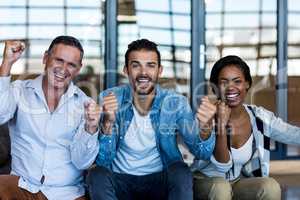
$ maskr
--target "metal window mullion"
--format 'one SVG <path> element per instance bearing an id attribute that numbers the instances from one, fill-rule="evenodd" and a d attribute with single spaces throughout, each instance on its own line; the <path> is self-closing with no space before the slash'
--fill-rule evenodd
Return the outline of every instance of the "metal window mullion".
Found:
<path id="1" fill-rule="evenodd" d="M 191 32 L 192 30 L 191 39 L 191 50 L 192 54 L 191 62 L 192 60 L 191 69 L 191 96 L 190 94 L 192 107 L 195 111 L 198 104 L 198 96 L 206 94 L 205 82 L 205 4 L 204 0 L 191 0 L 191 25 L 192 23 Z"/>
<path id="2" fill-rule="evenodd" d="M 105 59 L 105 76 L 104 89 L 112 87 L 117 85 L 117 76 L 118 72 L 117 59 L 117 7 L 118 1 L 116 0 L 108 0 L 106 1 L 105 2 Z"/>
<path id="3" fill-rule="evenodd" d="M 288 99 L 287 92 L 288 85 L 287 64 L 287 40 L 288 32 L 287 34 L 288 29 L 287 20 L 288 13 L 287 4 L 287 0 L 277 0 L 277 64 L 276 87 L 276 110 L 279 117 L 286 121 L 287 121 L 287 116 L 288 112 L 287 107 L 287 97 Z M 278 146 L 282 159 L 286 154 L 286 145 L 280 144 Z"/>

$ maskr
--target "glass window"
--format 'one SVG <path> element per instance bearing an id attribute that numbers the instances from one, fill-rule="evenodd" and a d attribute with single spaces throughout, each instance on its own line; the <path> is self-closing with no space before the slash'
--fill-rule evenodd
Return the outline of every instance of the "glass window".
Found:
<path id="1" fill-rule="evenodd" d="M 257 28 L 259 24 L 258 15 L 256 14 L 232 14 L 226 13 L 224 17 L 225 21 L 225 25 L 223 25 L 227 28 L 235 27 L 248 27 Z"/>
<path id="2" fill-rule="evenodd" d="M 29 0 L 29 4 L 32 6 L 42 6 L 46 7 L 53 6 L 57 6 L 62 7 L 64 4 L 64 0 L 52 0 L 54 1 L 46 0 Z"/>
<path id="3" fill-rule="evenodd" d="M 217 28 L 221 26 L 221 18 L 220 14 L 210 14 L 206 16 L 206 28 L 210 29 L 211 28 Z"/>
<path id="4" fill-rule="evenodd" d="M 25 6 L 26 4 L 26 0 L 1 0 L 0 2 L 0 6 Z"/>
<path id="5" fill-rule="evenodd" d="M 64 18 L 64 13 L 62 9 L 35 9 L 31 8 L 29 14 L 29 23 L 40 23 L 44 24 L 53 23 L 59 23 L 63 22 Z M 49 17 L 50 16 L 52 17 Z"/>
<path id="6" fill-rule="evenodd" d="M 67 4 L 67 6 L 85 7 L 96 7 L 100 8 L 101 6 L 101 4 L 102 0 L 83 0 L 85 1 L 81 0 L 66 0 Z"/>
<path id="7" fill-rule="evenodd" d="M 64 33 L 64 27 L 62 26 L 46 26 L 36 25 L 32 25 L 30 26 L 29 27 L 29 36 L 27 36 L 31 39 L 38 38 L 47 39 L 54 38 L 59 35 L 63 35 Z"/>
<path id="8" fill-rule="evenodd" d="M 172 16 L 165 14 L 152 13 L 144 12 L 137 12 L 138 18 L 138 25 L 141 26 L 153 27 L 153 28 L 157 27 L 170 28 L 170 17 Z M 158 23 L 153 23 L 153 22 L 157 22 Z"/>
<path id="9" fill-rule="evenodd" d="M 173 15 L 172 17 L 171 15 L 173 22 L 173 28 L 176 29 L 181 29 L 189 31 L 191 27 L 191 25 L 190 16 L 188 15 Z"/>
<path id="10" fill-rule="evenodd" d="M 245 11 L 255 11 L 259 10 L 259 0 L 253 0 L 250 2 L 249 3 L 244 1 L 238 0 L 224 0 L 225 4 L 225 10 L 228 11 L 240 11 L 238 12 Z"/>
<path id="11" fill-rule="evenodd" d="M 102 21 L 102 15 L 99 11 L 99 9 L 68 9 L 67 12 L 67 23 L 70 24 L 79 24 L 96 25 L 100 25 Z"/>
<path id="12" fill-rule="evenodd" d="M 172 12 L 177 13 L 190 13 L 191 9 L 191 7 L 190 9 L 191 4 L 190 0 L 173 0 L 169 2 L 172 4 Z"/>
<path id="13" fill-rule="evenodd" d="M 26 37 L 26 27 L 24 26 L 13 26 L 1 25 L 0 28 L 0 38 L 1 40 L 10 39 L 25 39 Z"/>
<path id="14" fill-rule="evenodd" d="M 0 8 L 0 24 L 10 24 L 14 23 L 23 24 L 26 22 L 26 12 L 25 8 L 20 8 L 13 10 L 14 9 L 4 8 Z M 2 31 L 1 34 L 3 34 Z"/>
<path id="15" fill-rule="evenodd" d="M 169 2 L 171 0 L 160 0 L 159 2 L 157 1 L 150 1 L 140 0 L 136 0 L 134 1 L 135 5 L 136 11 L 145 10 L 149 10 L 153 12 L 159 11 L 162 12 L 169 12 L 170 5 Z"/>
<path id="16" fill-rule="evenodd" d="M 300 1 L 298 0 L 288 0 L 288 7 L 289 11 L 300 11 Z M 290 18 L 289 19 L 290 21 Z"/>
<path id="17" fill-rule="evenodd" d="M 277 8 L 277 0 L 260 0 L 262 4 L 262 10 L 265 11 L 272 11 L 276 12 Z"/>

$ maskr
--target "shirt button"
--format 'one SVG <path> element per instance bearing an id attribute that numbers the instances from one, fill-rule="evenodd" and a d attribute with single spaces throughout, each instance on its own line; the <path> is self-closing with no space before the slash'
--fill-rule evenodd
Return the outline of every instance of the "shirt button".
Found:
<path id="1" fill-rule="evenodd" d="M 110 143 L 112 143 L 110 139 L 109 142 Z"/>

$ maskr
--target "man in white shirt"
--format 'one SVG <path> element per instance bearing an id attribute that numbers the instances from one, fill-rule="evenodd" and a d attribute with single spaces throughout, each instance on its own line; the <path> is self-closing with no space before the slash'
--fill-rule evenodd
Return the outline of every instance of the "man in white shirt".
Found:
<path id="1" fill-rule="evenodd" d="M 11 78 L 10 73 L 12 66 L 21 56 L 25 48 L 24 42 L 20 41 L 6 41 L 4 50 L 2 63 L 0 69 L 0 125 L 8 121 L 11 140 L 11 145 L 12 167 L 10 175 L 0 175 L 0 199 L 35 200 L 85 200 L 84 193 L 82 170 L 78 169 L 76 161 L 73 158 L 76 153 L 73 147 L 77 145 L 76 138 L 79 134 L 84 141 L 81 142 L 82 149 L 99 145 L 93 138 L 97 137 L 100 109 L 98 105 L 84 94 L 77 86 L 73 85 L 72 80 L 79 72 L 82 66 L 83 49 L 80 43 L 76 38 L 69 36 L 59 36 L 53 40 L 49 48 L 45 53 L 43 59 L 43 64 L 45 64 L 45 70 L 43 74 L 32 80 L 18 80 L 11 83 Z"/>

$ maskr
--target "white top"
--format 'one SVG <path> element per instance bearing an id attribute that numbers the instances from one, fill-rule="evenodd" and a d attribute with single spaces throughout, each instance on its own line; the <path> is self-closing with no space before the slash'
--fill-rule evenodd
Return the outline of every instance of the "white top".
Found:
<path id="1" fill-rule="evenodd" d="M 230 180 L 233 180 L 239 176 L 242 168 L 245 163 L 250 160 L 252 153 L 253 134 L 252 133 L 244 145 L 237 149 L 231 147 L 232 158 L 234 163 L 234 173 L 235 174 L 231 174 L 230 178 L 231 176 Z M 230 172 L 232 173 L 232 171 Z"/>
<path id="2" fill-rule="evenodd" d="M 121 141 L 120 145 L 115 158 L 113 162 L 112 167 L 113 171 L 119 173 L 123 173 L 135 175 L 145 175 L 161 171 L 163 167 L 160 155 L 157 148 L 156 141 L 155 132 L 152 126 L 151 119 L 149 114 L 145 116 L 141 116 L 135 108 L 133 107 L 134 116 L 133 117 L 130 125 L 126 133 L 123 141 Z"/>
<path id="3" fill-rule="evenodd" d="M 81 136 L 80 142 L 85 144 L 76 148 L 82 150 L 85 148 L 99 148 L 97 140 L 98 134 L 92 136 L 84 131 L 84 117 L 83 103 L 89 99 L 81 90 L 71 83 L 66 92 L 61 98 L 59 104 L 53 113 L 49 111 L 42 88 L 42 76 L 40 76 L 32 80 L 10 82 L 11 77 L 0 77 L 0 97 L 1 101 L 0 108 L 0 125 L 8 121 L 11 141 L 12 169 L 11 173 L 20 177 L 18 186 L 33 193 L 40 191 L 50 200 L 56 200 L 60 199 L 67 200 L 73 200 L 85 194 L 84 193 L 82 170 L 78 169 L 75 164 L 73 158 L 76 153 L 72 149 L 74 136 Z M 96 158 L 88 157 L 92 161 Z"/>
<path id="4" fill-rule="evenodd" d="M 251 150 L 253 151 L 257 150 L 257 154 L 253 154 L 251 161 L 252 164 L 245 169 L 243 169 L 244 172 L 251 173 L 258 163 L 262 173 L 263 178 L 269 176 L 270 151 L 264 148 L 264 138 L 265 136 L 273 140 L 281 142 L 287 144 L 296 145 L 300 146 L 300 128 L 296 126 L 291 125 L 285 122 L 281 119 L 275 116 L 273 112 L 269 111 L 262 107 L 251 105 L 243 104 L 246 110 L 250 117 L 251 124 L 252 130 L 252 134 L 255 141 L 255 145 L 256 149 Z M 225 177 L 228 181 L 227 172 L 231 171 L 233 164 L 235 168 L 235 164 L 232 160 L 232 156 L 230 152 L 230 160 L 226 163 L 218 162 L 215 158 L 213 153 L 209 161 L 199 160 L 195 160 L 191 167 L 193 171 L 197 170 L 201 170 L 201 172 L 210 177 Z M 264 132 L 263 133 L 257 128 L 255 115 L 257 117 L 262 120 Z M 251 106 L 254 112 L 255 116 L 253 114 L 247 106 Z M 212 133 L 215 134 L 215 131 Z"/>

